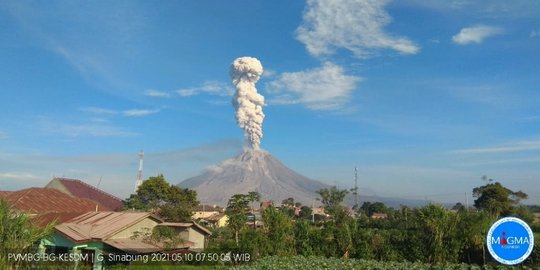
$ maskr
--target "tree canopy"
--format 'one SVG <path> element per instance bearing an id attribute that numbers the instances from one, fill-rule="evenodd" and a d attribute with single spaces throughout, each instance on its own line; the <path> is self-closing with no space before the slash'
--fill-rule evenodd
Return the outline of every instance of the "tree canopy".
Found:
<path id="1" fill-rule="evenodd" d="M 478 198 L 474 201 L 474 205 L 477 209 L 484 210 L 496 216 L 506 215 L 510 215 L 513 211 L 513 207 L 519 203 L 523 199 L 527 199 L 528 195 L 520 190 L 516 192 L 509 189 L 505 187 L 498 182 L 493 183 L 489 183 L 483 186 L 477 187 L 473 189 L 473 196 Z"/>
<path id="2" fill-rule="evenodd" d="M 150 177 L 141 184 L 137 190 L 136 194 L 132 194 L 125 202 L 125 209 L 131 209 L 154 212 L 164 219 L 169 221 L 182 222 L 191 221 L 192 209 L 198 204 L 196 191 L 182 188 L 178 186 L 169 184 L 165 179 L 163 175 L 159 175 L 154 177 Z"/>

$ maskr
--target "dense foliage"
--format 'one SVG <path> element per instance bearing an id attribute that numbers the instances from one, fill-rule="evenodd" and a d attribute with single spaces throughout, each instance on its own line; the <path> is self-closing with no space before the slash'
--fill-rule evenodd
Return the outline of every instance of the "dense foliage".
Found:
<path id="1" fill-rule="evenodd" d="M 269 207 L 262 212 L 263 226 L 256 228 L 249 226 L 239 227 L 237 231 L 225 227 L 214 234 L 210 242 L 210 249 L 214 252 L 223 252 L 250 253 L 253 260 L 270 256 L 310 256 L 345 259 L 340 263 L 350 263 L 346 259 L 402 263 L 400 269 L 410 269 L 403 266 L 409 262 L 416 262 L 428 265 L 453 265 L 451 269 L 480 269 L 462 265 L 483 265 L 496 264 L 487 251 L 486 244 L 486 235 L 491 225 L 499 218 L 499 213 L 492 212 L 493 206 L 488 203 L 485 208 L 475 209 L 459 205 L 453 209 L 448 209 L 440 205 L 432 204 L 417 208 L 402 207 L 398 209 L 387 208 L 383 203 L 364 203 L 359 209 L 361 216 L 352 216 L 341 204 L 346 192 L 333 188 L 320 190 L 321 201 L 332 214 L 328 219 L 314 222 L 308 217 L 300 213 L 291 218 L 292 198 L 284 200 L 281 208 Z M 504 210 L 532 224 L 531 214 L 528 208 L 516 204 L 519 198 L 527 195 L 521 192 L 514 192 L 505 188 L 509 204 L 504 206 Z M 498 192 L 487 192 L 494 187 L 498 188 L 497 184 L 489 184 L 476 189 L 476 196 L 481 197 L 487 202 L 494 202 L 494 196 L 501 196 Z M 523 265 L 540 267 L 540 250 L 536 248 L 531 256 Z M 376 219 L 368 216 L 376 212 L 383 212 L 387 214 L 386 218 Z M 239 237 L 237 246 L 229 240 L 234 238 L 233 232 L 237 232 Z M 409 264 L 420 269 L 432 269 L 420 264 Z M 536 246 L 539 246 L 540 237 L 536 236 Z M 536 233 L 539 226 L 532 226 Z M 382 266 L 376 269 L 388 269 Z M 248 203 L 243 203 L 244 210 Z"/>
<path id="2" fill-rule="evenodd" d="M 132 194 L 126 201 L 125 208 L 129 210 L 130 209 L 154 212 L 167 221 L 184 222 L 191 220 L 192 209 L 198 204 L 196 192 L 194 190 L 184 189 L 178 186 L 169 184 L 165 179 L 163 175 L 159 175 L 155 177 L 150 177 L 141 184 L 137 189 L 136 194 Z"/>
<path id="3" fill-rule="evenodd" d="M 25 214 L 16 212 L 4 201 L 0 199 L 0 269 L 6 269 L 11 266 L 14 269 L 25 267 L 24 262 L 16 262 L 8 259 L 8 254 L 36 253 L 38 249 L 38 245 L 40 240 L 50 235 L 54 224 L 51 224 L 44 228 L 41 228 L 34 225 L 30 217 Z"/>
<path id="4" fill-rule="evenodd" d="M 385 262 L 370 260 L 345 259 L 318 257 L 311 256 L 307 257 L 301 256 L 287 257 L 271 256 L 260 259 L 254 263 L 240 266 L 233 268 L 239 270 L 243 269 L 258 270 L 323 270 L 331 269 L 370 270 L 400 270 L 404 269 L 411 270 L 492 270 L 515 269 L 511 267 L 506 267 L 498 265 L 486 265 L 482 266 L 462 264 L 429 264 L 413 262 Z M 523 267 L 522 269 L 533 269 L 531 268 Z"/>

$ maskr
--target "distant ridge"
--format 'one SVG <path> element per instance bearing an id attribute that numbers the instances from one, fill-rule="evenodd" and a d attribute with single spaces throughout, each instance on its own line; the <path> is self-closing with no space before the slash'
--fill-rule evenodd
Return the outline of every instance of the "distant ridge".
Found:
<path id="1" fill-rule="evenodd" d="M 331 186 L 308 178 L 290 169 L 284 165 L 269 153 L 262 150 L 247 150 L 237 156 L 224 161 L 219 165 L 208 168 L 200 175 L 185 180 L 179 183 L 181 187 L 193 189 L 197 191 L 198 198 L 202 204 L 213 204 L 225 206 L 232 195 L 237 194 L 245 194 L 251 191 L 258 191 L 261 195 L 261 200 L 271 200 L 279 205 L 282 200 L 291 197 L 305 205 L 311 205 L 318 196 L 315 191 Z"/>

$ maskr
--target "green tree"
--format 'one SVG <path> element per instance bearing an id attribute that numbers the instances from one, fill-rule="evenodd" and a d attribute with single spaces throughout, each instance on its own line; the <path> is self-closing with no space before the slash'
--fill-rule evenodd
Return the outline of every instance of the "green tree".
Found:
<path id="1" fill-rule="evenodd" d="M 330 188 L 324 188 L 317 191 L 321 198 L 320 199 L 324 206 L 326 212 L 331 215 L 335 218 L 339 218 L 345 214 L 343 206 L 341 204 L 348 193 L 348 190 L 339 190 L 334 186 Z"/>
<path id="2" fill-rule="evenodd" d="M 254 210 L 253 203 L 255 202 L 259 202 L 261 197 L 259 192 L 255 191 L 252 191 L 247 194 L 247 198 L 251 204 L 251 211 L 253 214 Z"/>
<path id="3" fill-rule="evenodd" d="M 229 199 L 226 210 L 226 214 L 228 215 L 228 226 L 234 231 L 235 235 L 235 241 L 238 247 L 239 243 L 239 234 L 240 230 L 246 226 L 247 218 L 247 211 L 249 203 L 249 199 L 247 195 L 243 194 L 235 194 Z"/>
<path id="4" fill-rule="evenodd" d="M 300 214 L 299 218 L 302 219 L 308 220 L 312 220 L 312 218 L 313 210 L 308 206 L 302 206 L 300 209 Z"/>
<path id="5" fill-rule="evenodd" d="M 263 230 L 269 240 L 272 242 L 270 254 L 275 255 L 292 255 L 294 251 L 294 240 L 293 223 L 289 216 L 278 209 L 274 207 L 269 207 L 264 210 L 262 214 L 263 222 Z"/>
<path id="6" fill-rule="evenodd" d="M 126 200 L 124 208 L 127 209 L 131 209 L 154 212 L 164 219 L 169 221 L 182 222 L 190 221 L 193 208 L 198 204 L 196 191 L 188 189 L 184 189 L 177 186 L 169 184 L 165 179 L 163 175 L 159 175 L 154 177 L 150 177 L 142 183 L 137 190 L 136 194 L 133 194 Z"/>
<path id="7" fill-rule="evenodd" d="M 439 205 L 432 204 L 415 210 L 416 218 L 417 218 L 418 228 L 424 235 L 423 243 L 425 243 L 425 254 L 428 256 L 427 259 L 429 263 L 437 263 L 458 262 L 460 247 L 460 242 L 457 236 L 459 230 L 458 226 L 460 218 L 457 214 L 446 209 Z"/>
<path id="8" fill-rule="evenodd" d="M 13 267 L 13 269 L 23 269 L 22 262 L 9 262 L 7 257 L 9 253 L 33 253 L 37 252 L 38 242 L 43 239 L 49 236 L 55 224 L 53 223 L 48 225 L 44 228 L 40 228 L 34 225 L 29 216 L 23 213 L 16 213 L 4 200 L 0 200 L 0 269 L 10 269 L 9 266 Z"/>
<path id="9" fill-rule="evenodd" d="M 515 192 L 505 187 L 498 182 L 493 183 L 489 183 L 483 186 L 474 188 L 473 191 L 473 196 L 477 198 L 474 202 L 474 206 L 478 209 L 486 211 L 490 213 L 496 217 L 503 215 L 510 215 L 515 205 L 519 204 L 520 200 L 525 199 L 528 197 L 526 193 L 519 191 Z"/>
<path id="10" fill-rule="evenodd" d="M 370 217 L 375 213 L 387 213 L 389 210 L 384 203 L 380 202 L 373 202 L 375 203 L 368 202 L 364 202 L 361 207 L 361 210 L 369 217 Z"/>

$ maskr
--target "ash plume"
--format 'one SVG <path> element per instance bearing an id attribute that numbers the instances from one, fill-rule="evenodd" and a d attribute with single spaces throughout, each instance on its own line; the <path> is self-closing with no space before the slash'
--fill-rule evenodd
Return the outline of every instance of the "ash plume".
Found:
<path id="1" fill-rule="evenodd" d="M 230 71 L 232 82 L 236 86 L 236 91 L 233 97 L 232 103 L 235 109 L 235 114 L 238 125 L 244 130 L 244 135 L 246 140 L 247 146 L 258 151 L 263 134 L 262 129 L 262 123 L 265 116 L 262 110 L 264 103 L 264 97 L 258 93 L 255 84 L 259 79 L 263 72 L 262 64 L 256 58 L 250 57 L 239 57 L 231 64 Z"/>

